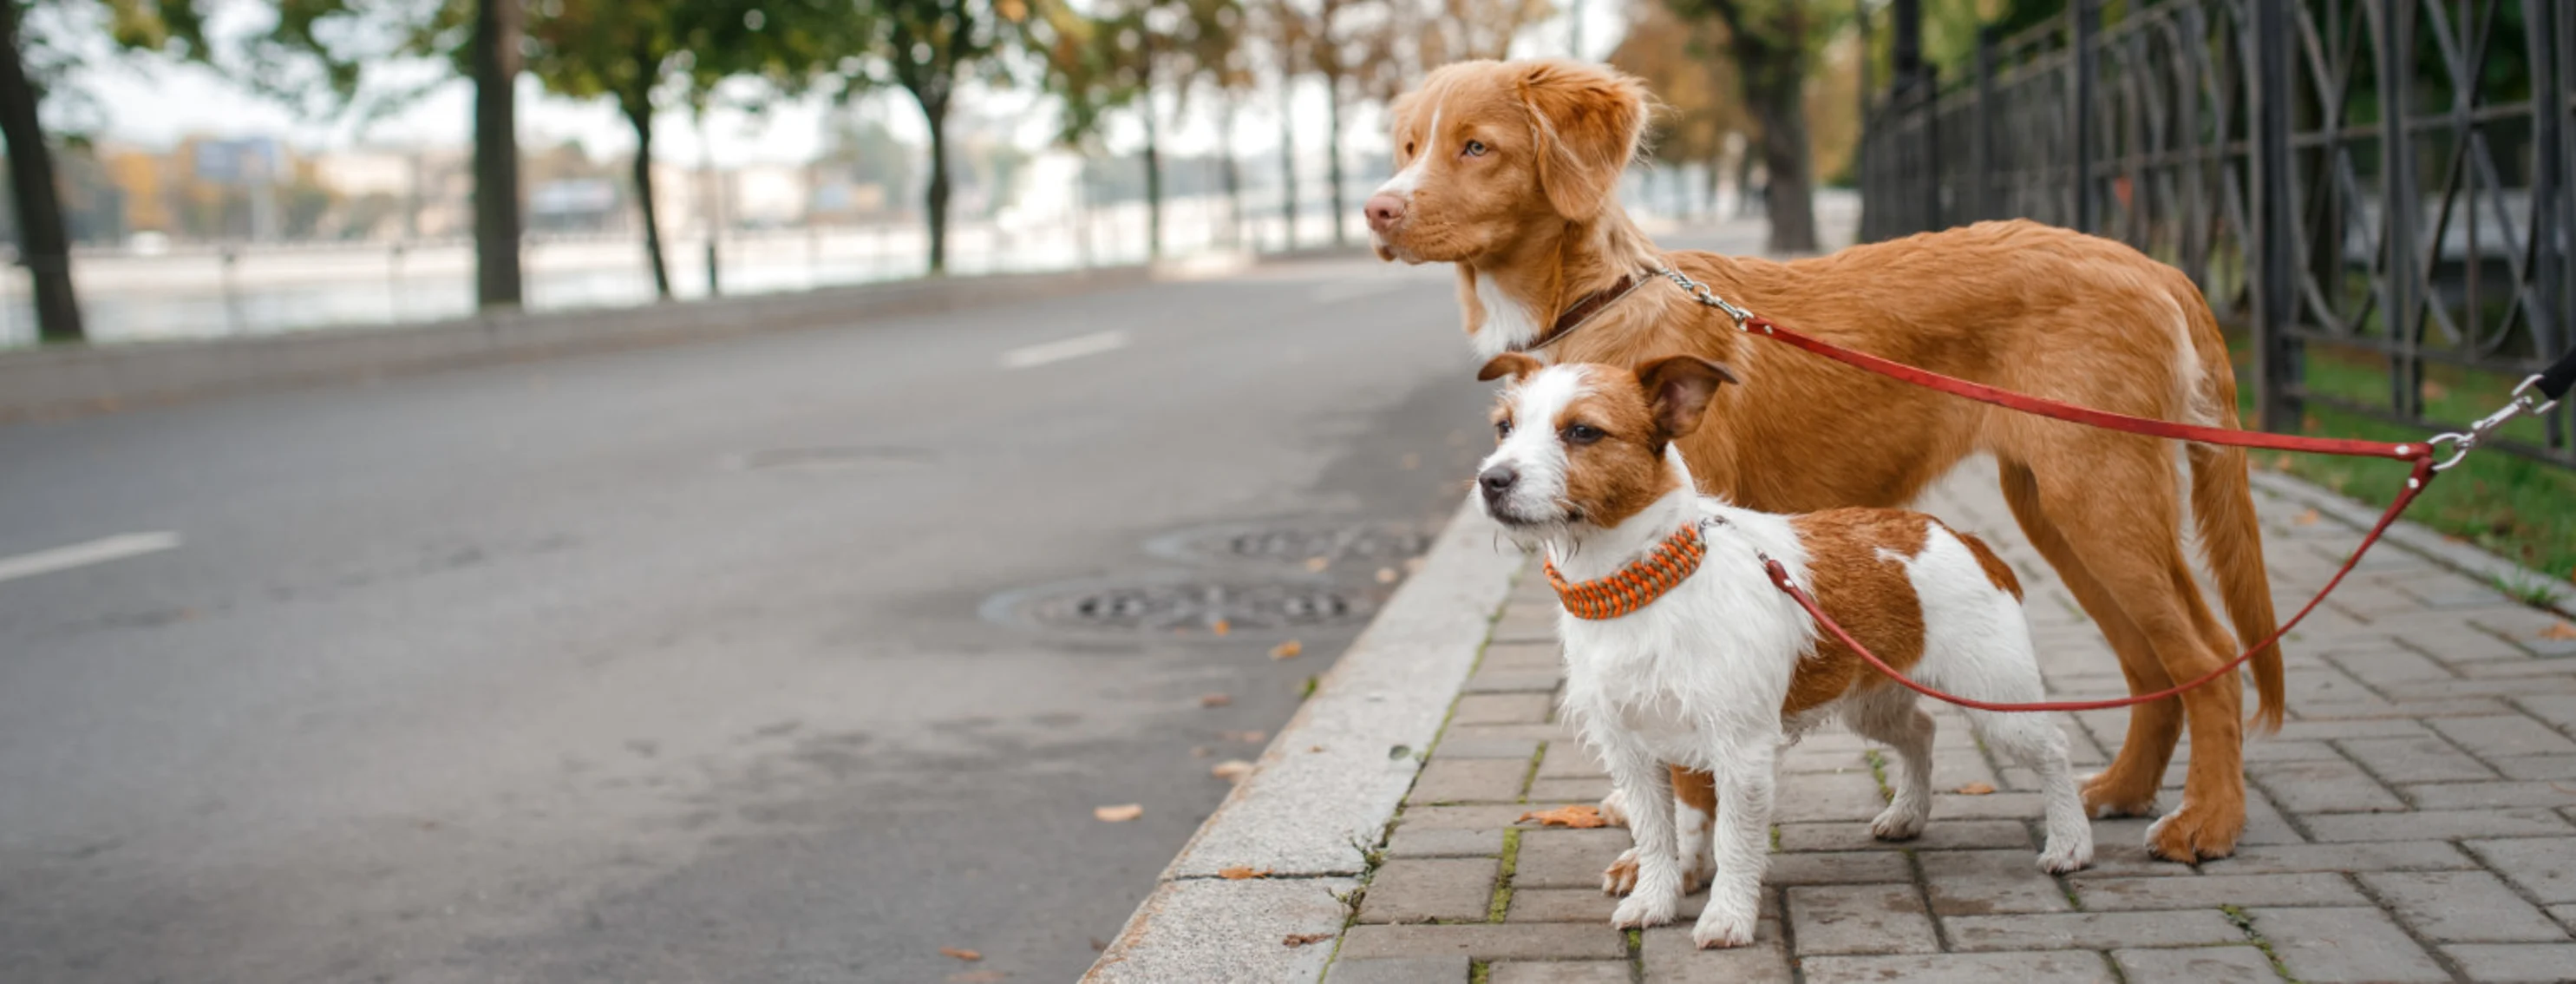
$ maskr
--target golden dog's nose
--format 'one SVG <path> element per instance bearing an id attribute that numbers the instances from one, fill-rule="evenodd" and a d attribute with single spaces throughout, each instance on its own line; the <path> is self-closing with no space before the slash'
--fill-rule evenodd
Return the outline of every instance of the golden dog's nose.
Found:
<path id="1" fill-rule="evenodd" d="M 1407 206 L 1403 198 L 1392 194 L 1381 193 L 1371 197 L 1364 205 L 1364 212 L 1369 226 L 1374 232 L 1385 233 L 1402 220 Z"/>

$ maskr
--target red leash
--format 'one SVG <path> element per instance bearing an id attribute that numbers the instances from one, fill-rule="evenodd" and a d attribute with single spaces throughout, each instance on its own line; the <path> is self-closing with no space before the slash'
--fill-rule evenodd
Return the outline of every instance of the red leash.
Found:
<path id="1" fill-rule="evenodd" d="M 2520 401 L 2524 391 L 2517 389 L 2517 403 L 2481 422 L 2467 434 L 2446 434 L 2424 443 L 2396 444 L 2362 440 L 2309 437 L 2190 425 L 2098 410 L 1961 379 L 1829 343 L 1785 328 L 1728 302 L 1676 270 L 1656 271 L 1691 292 L 1700 303 L 1726 312 L 1743 331 L 1778 340 L 1815 354 L 1887 377 L 2012 410 L 2116 431 L 2212 444 L 2412 461 L 2415 467 L 2405 487 L 2320 592 L 2269 637 L 2202 677 L 2155 692 L 2115 699 L 2026 703 L 1996 703 L 1958 697 L 1916 682 L 1881 659 L 1824 612 L 1809 594 L 1795 584 L 1780 561 L 1762 557 L 1769 578 L 1827 631 L 1885 676 L 1920 694 L 1971 709 L 2000 712 L 2084 711 L 2126 707 L 2171 698 L 2233 673 L 2260 652 L 2277 644 L 2332 592 L 2437 474 L 2436 448 L 2447 439 L 2461 455 L 2502 421 L 2519 412 L 2547 410 L 2547 404 Z M 2576 364 L 2575 354 L 2560 365 Z"/>

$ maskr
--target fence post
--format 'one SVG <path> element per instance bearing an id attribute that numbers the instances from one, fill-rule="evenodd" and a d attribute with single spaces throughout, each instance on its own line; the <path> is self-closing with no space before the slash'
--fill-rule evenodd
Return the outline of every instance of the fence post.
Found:
<path id="1" fill-rule="evenodd" d="M 2534 243 L 2538 246 L 2533 281 L 2541 300 L 2540 309 L 2531 314 L 2537 359 L 2545 362 L 2566 351 L 2576 340 L 2576 317 L 2565 279 L 2576 275 L 2576 200 L 2569 187 L 2571 168 L 2564 115 L 2566 97 L 2551 94 L 2566 92 L 2571 82 L 2568 58 L 2576 54 L 2566 35 L 2568 13 L 2554 0 L 2530 0 L 2523 8 L 2532 75 L 2534 167 L 2531 196 Z M 2562 414 L 2549 418 L 2547 437 L 2552 447 L 2563 446 Z"/>
<path id="2" fill-rule="evenodd" d="M 2248 88 L 2253 103 L 2252 134 L 2255 262 L 2252 266 L 2258 424 L 2263 430 L 2295 432 L 2303 419 L 2303 401 L 2299 392 L 2303 353 L 2291 330 L 2295 320 L 2295 229 L 2290 138 L 2293 91 L 2289 0 L 2254 0 L 2255 76 Z"/>
<path id="3" fill-rule="evenodd" d="M 1976 55 L 1975 108 L 1970 150 L 1972 163 L 1968 177 L 1973 192 L 1968 196 L 1966 219 L 1973 221 L 1995 218 L 1998 210 L 1991 194 L 1994 183 L 1993 139 L 1994 129 L 1994 81 L 1997 59 L 1998 27 L 1993 24 L 1984 24 L 1978 28 Z"/>
<path id="4" fill-rule="evenodd" d="M 2417 342 L 2422 270 L 2417 225 L 2421 207 L 2410 140 L 2406 126 L 2411 103 L 2413 0 L 2378 0 L 2375 11 L 2379 19 L 2377 89 L 2382 192 L 2380 234 L 2383 282 L 2388 286 L 2382 316 L 2390 347 L 2390 410 L 2408 419 L 2420 418 L 2421 366 Z"/>
<path id="5" fill-rule="evenodd" d="M 2075 74 L 2072 96 L 2075 228 L 2092 234 L 2099 230 L 2098 202 L 2092 186 L 2094 165 L 2096 115 L 2095 92 L 2098 70 L 2098 56 L 2095 43 L 2099 30 L 2098 0 L 2069 0 L 2069 13 L 2073 19 L 2071 65 Z"/>

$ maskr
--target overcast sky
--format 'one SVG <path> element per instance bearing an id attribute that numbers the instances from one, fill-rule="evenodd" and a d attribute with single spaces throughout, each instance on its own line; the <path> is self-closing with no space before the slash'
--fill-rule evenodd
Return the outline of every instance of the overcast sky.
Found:
<path id="1" fill-rule="evenodd" d="M 402 111 L 368 126 L 300 119 L 286 107 L 258 97 L 214 69 L 107 55 L 104 37 L 74 28 L 76 36 L 89 38 L 87 64 L 65 80 L 76 95 L 48 104 L 48 117 L 111 140 L 164 148 L 193 133 L 229 137 L 272 135 L 308 151 L 367 144 L 459 146 L 467 142 L 471 118 L 471 86 L 451 78 Z M 803 162 L 817 152 L 830 106 L 819 99 L 775 106 L 757 118 L 728 110 L 710 114 L 709 127 L 719 165 Z M 629 154 L 634 143 L 622 118 L 604 101 L 581 103 L 545 95 L 531 78 L 519 84 L 521 144 L 532 149 L 576 139 L 596 155 Z M 965 93 L 958 114 L 1008 123 L 1018 142 L 1033 149 L 1048 143 L 1054 125 L 1042 100 L 1028 92 L 978 89 Z M 686 113 L 667 113 L 656 123 L 656 158 L 695 164 L 703 147 Z M 1237 152 L 1253 155 L 1276 146 L 1276 97 L 1264 95 L 1238 118 Z M 210 30 L 219 38 L 235 38 L 264 28 L 271 14 L 258 0 L 216 0 Z M 925 134 L 918 112 L 906 96 L 872 97 L 854 110 L 882 120 L 901 138 L 918 142 Z M 1583 5 L 1586 50 L 1597 55 L 1613 45 L 1622 25 L 1614 2 L 1591 0 Z M 1197 117 L 1171 129 L 1168 152 L 1186 154 L 1212 150 L 1217 136 L 1212 120 Z M 1562 54 L 1567 46 L 1566 21 L 1562 18 L 1527 32 L 1514 47 L 1519 55 Z M 1325 125 L 1321 83 L 1310 80 L 1300 87 L 1297 112 L 1301 134 Z M 1378 147 L 1375 114 L 1346 115 L 1348 145 L 1356 151 Z M 1139 137 L 1131 120 L 1114 120 L 1107 137 L 1113 149 L 1128 150 Z M 437 67 L 422 65 L 401 69 L 415 79 L 435 79 Z"/>

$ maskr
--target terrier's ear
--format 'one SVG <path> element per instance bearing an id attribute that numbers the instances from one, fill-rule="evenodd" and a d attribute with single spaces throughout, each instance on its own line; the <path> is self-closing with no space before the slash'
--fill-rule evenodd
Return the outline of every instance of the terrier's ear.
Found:
<path id="1" fill-rule="evenodd" d="M 1477 377 L 1479 381 L 1490 381 L 1507 375 L 1513 377 L 1515 382 L 1525 381 L 1528 376 L 1543 368 L 1543 363 L 1525 353 L 1507 352 L 1496 356 L 1482 367 Z"/>
<path id="2" fill-rule="evenodd" d="M 1651 406 L 1659 432 L 1668 439 L 1686 436 L 1698 427 L 1712 397 L 1721 383 L 1741 383 L 1732 371 L 1724 365 L 1692 355 L 1677 355 L 1639 366 L 1637 373 L 1639 383 Z"/>

